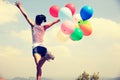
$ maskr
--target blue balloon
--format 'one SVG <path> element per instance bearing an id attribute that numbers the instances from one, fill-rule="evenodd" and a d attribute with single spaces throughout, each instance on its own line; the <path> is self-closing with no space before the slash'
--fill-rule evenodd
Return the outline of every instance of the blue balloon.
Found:
<path id="1" fill-rule="evenodd" d="M 89 6 L 83 6 L 80 11 L 80 15 L 83 20 L 87 20 L 91 18 L 93 14 L 93 9 Z"/>

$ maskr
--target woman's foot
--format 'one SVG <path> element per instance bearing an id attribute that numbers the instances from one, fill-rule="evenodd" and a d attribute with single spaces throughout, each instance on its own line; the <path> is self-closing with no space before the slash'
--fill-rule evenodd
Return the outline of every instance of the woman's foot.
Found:
<path id="1" fill-rule="evenodd" d="M 49 62 L 51 58 L 51 60 L 55 60 L 53 59 L 55 58 L 53 54 L 50 53 L 52 52 L 47 52 L 45 56 L 45 57 Z"/>

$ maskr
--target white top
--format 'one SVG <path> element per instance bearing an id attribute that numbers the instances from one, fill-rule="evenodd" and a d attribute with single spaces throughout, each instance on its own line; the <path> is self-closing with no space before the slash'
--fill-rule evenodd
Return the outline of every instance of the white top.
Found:
<path id="1" fill-rule="evenodd" d="M 45 46 L 43 44 L 45 31 L 44 26 L 36 25 L 33 27 L 32 28 L 32 34 L 33 44 L 33 48 L 37 46 Z"/>

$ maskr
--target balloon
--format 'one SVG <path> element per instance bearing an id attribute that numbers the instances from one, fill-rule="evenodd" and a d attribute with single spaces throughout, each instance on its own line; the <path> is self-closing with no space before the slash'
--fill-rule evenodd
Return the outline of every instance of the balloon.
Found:
<path id="1" fill-rule="evenodd" d="M 64 7 L 62 8 L 61 8 L 58 14 L 59 18 L 64 21 L 64 20 L 68 20 L 72 19 L 72 14 L 69 8 L 65 7 Z"/>
<path id="2" fill-rule="evenodd" d="M 81 18 L 84 20 L 87 20 L 92 17 L 93 13 L 93 9 L 89 6 L 83 6 L 81 10 L 80 11 Z"/>
<path id="3" fill-rule="evenodd" d="M 80 29 L 82 30 L 84 35 L 87 36 L 88 36 L 92 33 L 92 29 L 90 25 L 85 24 L 81 24 L 83 25 L 80 25 Z"/>
<path id="4" fill-rule="evenodd" d="M 81 20 L 81 19 L 79 14 L 74 14 L 73 17 L 73 22 L 75 23 L 79 23 L 77 22 Z"/>
<path id="5" fill-rule="evenodd" d="M 58 17 L 58 12 L 59 14 L 60 7 L 59 7 L 55 5 L 54 5 L 50 7 L 49 12 L 51 15 L 51 16 L 56 17 Z"/>
<path id="6" fill-rule="evenodd" d="M 82 20 L 78 21 L 78 23 L 79 27 L 80 25 L 85 24 L 90 25 L 90 22 L 87 20 L 83 20 L 85 21 Z"/>
<path id="7" fill-rule="evenodd" d="M 79 25 L 77 24 L 75 24 L 75 28 L 79 28 Z"/>
<path id="8" fill-rule="evenodd" d="M 74 32 L 70 35 L 70 38 L 75 41 L 79 41 L 78 40 L 82 39 L 83 35 L 83 33 L 81 29 L 79 28 L 75 28 Z"/>
<path id="9" fill-rule="evenodd" d="M 75 26 L 73 22 L 71 21 L 64 21 L 61 26 L 61 29 L 63 33 L 67 34 L 71 34 L 74 30 L 74 26 Z"/>
<path id="10" fill-rule="evenodd" d="M 66 42 L 69 38 L 69 36 L 64 34 L 60 29 L 57 33 L 57 38 L 62 42 Z"/>
<path id="11" fill-rule="evenodd" d="M 76 10 L 75 4 L 74 6 L 72 3 L 69 3 L 64 6 L 68 8 L 71 10 L 72 14 L 73 16 Z"/>

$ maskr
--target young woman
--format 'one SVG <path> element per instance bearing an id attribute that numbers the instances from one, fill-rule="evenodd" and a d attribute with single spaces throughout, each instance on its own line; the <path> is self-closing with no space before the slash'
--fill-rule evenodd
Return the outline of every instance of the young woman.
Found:
<path id="1" fill-rule="evenodd" d="M 16 3 L 15 3 L 18 8 L 21 12 L 27 21 L 30 25 L 32 30 L 33 45 L 33 55 L 36 65 L 36 71 L 37 69 L 36 77 L 37 75 L 37 80 L 41 80 L 42 70 L 43 69 L 41 69 L 46 60 L 51 60 L 49 59 L 53 60 L 54 58 L 54 57 L 51 53 L 47 51 L 47 48 L 43 45 L 44 37 L 46 30 L 53 25 L 59 22 L 60 21 L 59 19 L 55 21 L 54 21 L 51 23 L 44 25 L 41 24 L 44 22 L 46 22 L 46 16 L 42 14 L 41 15 L 37 15 L 35 19 L 35 23 L 32 21 L 31 20 L 26 13 L 21 5 L 21 3 L 17 1 Z"/>

